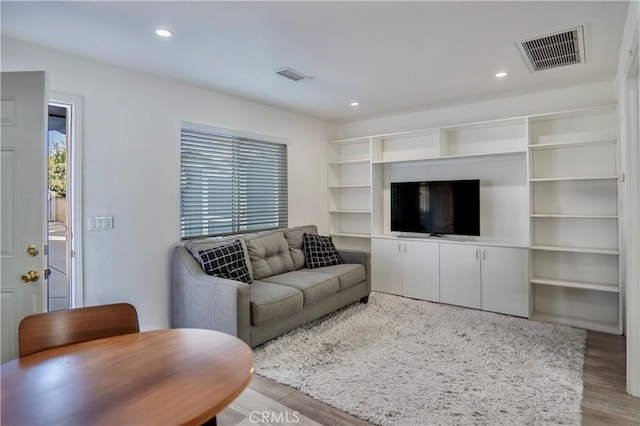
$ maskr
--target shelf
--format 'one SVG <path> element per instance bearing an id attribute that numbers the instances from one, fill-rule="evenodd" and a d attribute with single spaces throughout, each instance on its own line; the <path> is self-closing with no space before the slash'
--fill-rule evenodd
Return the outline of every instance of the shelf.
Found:
<path id="1" fill-rule="evenodd" d="M 565 142 L 534 144 L 529 145 L 530 150 L 543 149 L 565 148 L 570 148 L 586 146 L 597 145 L 604 145 L 613 144 L 617 143 L 617 139 L 614 138 L 608 139 L 597 139 L 581 141 Z"/>
<path id="2" fill-rule="evenodd" d="M 380 160 L 372 161 L 373 164 L 407 163 L 414 162 L 423 162 L 462 159 L 468 159 L 488 157 L 493 157 L 517 155 L 525 155 L 527 150 L 515 150 L 513 151 L 507 151 L 483 153 L 467 154 L 446 155 L 437 157 L 423 158 L 416 158 L 401 160 Z"/>
<path id="3" fill-rule="evenodd" d="M 352 184 L 350 185 L 329 185 L 329 188 L 331 189 L 335 189 L 354 188 L 369 188 L 372 186 L 368 184 Z"/>
<path id="4" fill-rule="evenodd" d="M 369 137 L 355 137 L 357 138 L 353 138 L 337 140 L 329 141 L 328 143 L 332 145 L 340 145 L 361 144 L 368 144 L 369 142 Z"/>
<path id="5" fill-rule="evenodd" d="M 339 237 L 360 238 L 371 238 L 371 234 L 348 233 L 332 233 L 329 235 Z"/>
<path id="6" fill-rule="evenodd" d="M 438 157 L 432 157 L 430 158 L 418 158 L 399 160 L 376 160 L 372 161 L 372 164 L 385 164 L 402 163 L 406 163 L 421 162 L 439 160 L 442 158 Z"/>
<path id="7" fill-rule="evenodd" d="M 572 181 L 593 181 L 614 180 L 618 180 L 618 176 L 602 176 L 600 177 L 581 177 L 559 178 L 531 178 L 529 182 L 551 182 Z"/>
<path id="8" fill-rule="evenodd" d="M 372 212 L 369 210 L 360 210 L 350 209 L 348 210 L 329 210 L 330 213 L 346 213 L 365 214 L 369 214 Z"/>
<path id="9" fill-rule="evenodd" d="M 368 159 L 356 159 L 354 160 L 347 160 L 331 161 L 330 160 L 329 165 L 340 165 L 359 164 L 367 164 L 371 161 Z"/>
<path id="10" fill-rule="evenodd" d="M 552 112 L 553 113 L 541 113 L 528 116 L 531 122 L 534 123 L 544 121 L 552 121 L 570 118 L 576 118 L 595 115 L 615 113 L 616 109 L 616 105 L 614 104 L 601 106 L 590 107 Z"/>
<path id="11" fill-rule="evenodd" d="M 618 255 L 619 251 L 616 249 L 601 249 L 595 248 L 573 247 L 545 246 L 541 245 L 531 245 L 529 248 L 533 250 L 548 251 L 566 252 L 583 253 L 599 254 L 614 255 Z"/>
<path id="12" fill-rule="evenodd" d="M 618 287 L 611 285 L 590 283 L 570 281 L 561 280 L 544 278 L 534 277 L 530 280 L 532 284 L 546 285 L 553 286 L 564 287 L 606 292 L 619 293 L 620 291 Z"/>
<path id="13" fill-rule="evenodd" d="M 551 322 L 559 324 L 572 326 L 607 333 L 620 334 L 620 328 L 617 323 L 612 323 L 596 321 L 580 318 L 548 314 L 538 312 L 534 312 L 531 317 L 531 319 L 535 320 Z"/>
<path id="14" fill-rule="evenodd" d="M 572 219 L 570 218 L 581 219 L 618 219 L 618 215 L 593 214 L 546 214 L 534 213 L 529 216 L 535 218 L 567 218 Z"/>
<path id="15" fill-rule="evenodd" d="M 500 156 L 522 155 L 526 155 L 526 150 L 515 150 L 511 151 L 503 151 L 483 153 L 467 154 L 463 154 L 445 155 L 438 158 L 440 159 L 449 159 L 472 158 Z"/>

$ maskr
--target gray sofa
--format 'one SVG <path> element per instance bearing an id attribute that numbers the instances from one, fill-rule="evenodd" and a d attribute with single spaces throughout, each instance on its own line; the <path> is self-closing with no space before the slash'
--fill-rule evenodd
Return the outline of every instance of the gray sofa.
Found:
<path id="1" fill-rule="evenodd" d="M 171 313 L 172 327 L 204 328 L 221 331 L 238 337 L 253 347 L 272 339 L 310 321 L 314 320 L 356 301 L 367 302 L 371 287 L 370 256 L 367 252 L 348 250 L 338 250 L 344 263 L 308 269 L 302 240 L 304 233 L 317 235 L 317 228 L 313 225 L 292 228 L 188 241 L 174 248 L 171 266 Z M 205 273 L 200 260 L 201 253 L 205 250 L 238 241 L 241 242 L 243 254 L 252 282 L 248 284 L 237 280 L 216 277 Z"/>

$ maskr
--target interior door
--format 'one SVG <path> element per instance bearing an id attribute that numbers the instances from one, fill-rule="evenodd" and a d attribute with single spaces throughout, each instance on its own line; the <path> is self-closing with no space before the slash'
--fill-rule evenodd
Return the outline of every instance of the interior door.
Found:
<path id="1" fill-rule="evenodd" d="M 17 357 L 17 326 L 24 316 L 46 310 L 46 280 L 44 276 L 46 261 L 44 246 L 46 239 L 46 142 L 48 90 L 46 74 L 42 72 L 1 72 L 1 211 L 0 222 L 1 240 L 0 253 L 2 270 L 0 291 L 1 299 L 1 363 Z"/>

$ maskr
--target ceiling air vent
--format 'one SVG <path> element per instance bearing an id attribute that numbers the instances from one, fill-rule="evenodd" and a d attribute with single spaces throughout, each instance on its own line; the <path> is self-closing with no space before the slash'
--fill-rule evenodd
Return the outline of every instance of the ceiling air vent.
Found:
<path id="1" fill-rule="evenodd" d="M 520 41 L 516 43 L 528 67 L 531 72 L 586 62 L 584 42 L 584 34 L 583 27 L 581 26 L 575 28 L 527 40 Z"/>
<path id="2" fill-rule="evenodd" d="M 308 79 L 312 79 L 313 77 L 308 76 L 288 67 L 284 67 L 286 68 L 279 69 L 275 71 L 275 73 L 296 82 L 301 80 Z"/>

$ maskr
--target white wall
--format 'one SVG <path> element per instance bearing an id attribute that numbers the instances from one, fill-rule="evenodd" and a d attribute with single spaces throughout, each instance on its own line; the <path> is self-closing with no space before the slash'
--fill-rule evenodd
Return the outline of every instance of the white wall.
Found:
<path id="1" fill-rule="evenodd" d="M 638 57 L 640 9 L 638 2 L 630 2 L 620 50 L 617 80 L 620 117 L 621 165 L 626 178 L 622 185 L 623 207 L 622 223 L 624 227 L 621 238 L 621 242 L 625 248 L 624 271 L 623 278 L 625 282 L 626 305 L 627 365 L 627 392 L 640 398 L 640 226 L 638 222 L 638 212 L 640 208 L 640 151 L 637 131 L 639 120 L 637 94 L 639 90 L 637 74 L 633 76 L 632 65 L 634 56 Z"/>
<path id="2" fill-rule="evenodd" d="M 125 301 L 134 304 L 139 311 L 141 328 L 146 329 L 169 327 L 169 261 L 171 248 L 179 239 L 179 124 L 181 120 L 289 139 L 289 225 L 317 224 L 321 232 L 327 231 L 326 196 L 326 142 L 333 129 L 328 123 L 301 115 L 121 68 L 10 39 L 2 38 L 2 71 L 43 70 L 48 72 L 50 90 L 83 97 L 83 209 L 86 231 L 86 216 L 114 215 L 114 230 L 84 232 L 84 295 L 86 305 Z"/>
<path id="3" fill-rule="evenodd" d="M 615 84 L 613 80 L 591 84 L 497 99 L 419 111 L 364 120 L 354 121 L 340 124 L 337 130 L 336 139 L 389 133 L 429 128 L 528 115 L 596 106 L 613 104 L 617 103 Z"/>

